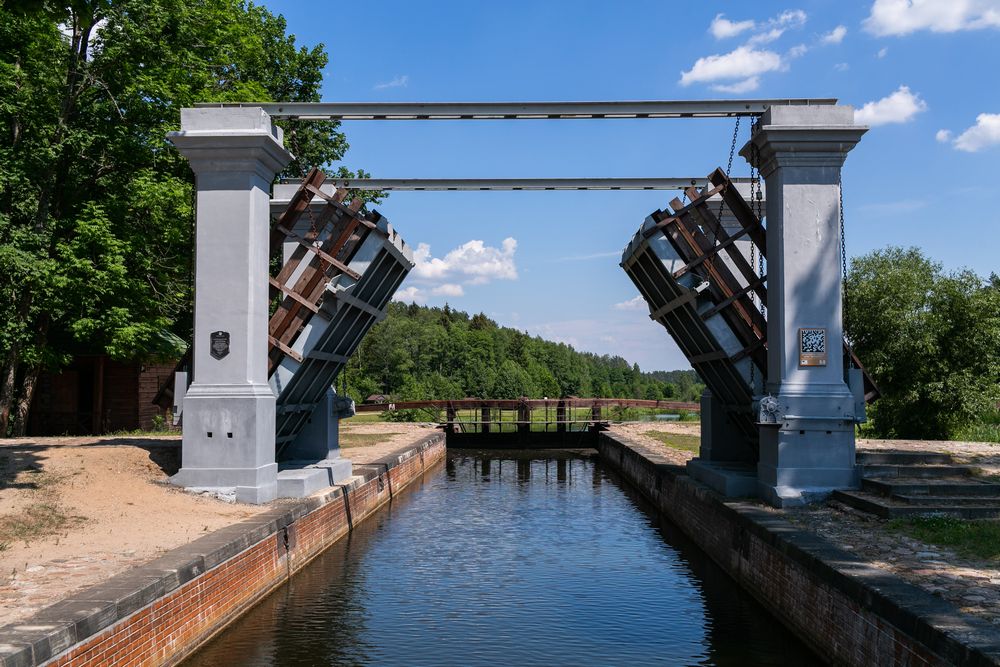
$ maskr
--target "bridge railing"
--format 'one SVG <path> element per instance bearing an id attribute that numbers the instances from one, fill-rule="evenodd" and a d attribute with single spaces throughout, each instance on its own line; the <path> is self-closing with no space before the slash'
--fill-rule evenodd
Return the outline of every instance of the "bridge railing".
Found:
<path id="1" fill-rule="evenodd" d="M 563 399 L 516 399 L 500 400 L 468 398 L 457 400 L 412 401 L 358 405 L 358 412 L 379 412 L 401 410 L 416 410 L 424 413 L 429 421 L 441 423 L 449 433 L 494 433 L 565 432 L 580 431 L 603 427 L 611 422 L 622 421 L 633 421 L 637 411 L 668 413 L 697 413 L 700 409 L 699 404 L 690 402 L 608 398 L 590 399 L 569 398 Z"/>

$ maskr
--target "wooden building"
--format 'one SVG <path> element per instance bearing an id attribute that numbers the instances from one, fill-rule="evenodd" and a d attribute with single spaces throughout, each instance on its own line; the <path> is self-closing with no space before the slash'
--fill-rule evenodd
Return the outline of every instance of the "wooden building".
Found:
<path id="1" fill-rule="evenodd" d="M 156 416 L 165 418 L 165 425 L 169 427 L 170 421 L 163 408 L 154 404 L 153 400 L 164 381 L 174 372 L 176 360 L 168 362 L 116 361 L 104 355 L 80 355 L 68 366 L 57 373 L 44 373 L 40 376 L 29 416 L 28 435 L 96 435 L 125 430 L 153 429 Z"/>

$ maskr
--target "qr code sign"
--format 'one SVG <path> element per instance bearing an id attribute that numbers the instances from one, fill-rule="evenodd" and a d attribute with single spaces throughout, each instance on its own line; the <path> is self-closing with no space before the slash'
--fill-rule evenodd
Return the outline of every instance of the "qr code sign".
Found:
<path id="1" fill-rule="evenodd" d="M 802 353 L 814 353 L 821 354 L 826 352 L 826 334 L 825 329 L 801 329 L 801 344 L 800 349 Z"/>
<path id="2" fill-rule="evenodd" d="M 799 365 L 804 367 L 813 366 L 827 366 L 826 328 L 802 328 L 799 330 L 800 338 L 800 346 Z"/>

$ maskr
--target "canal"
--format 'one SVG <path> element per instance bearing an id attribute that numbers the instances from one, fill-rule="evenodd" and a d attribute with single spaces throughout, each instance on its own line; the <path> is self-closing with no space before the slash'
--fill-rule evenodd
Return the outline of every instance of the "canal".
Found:
<path id="1" fill-rule="evenodd" d="M 192 657 L 186 666 L 258 665 L 684 665 L 814 665 L 822 662 L 598 460 L 594 452 L 449 450 L 446 462 L 404 491 Z"/>

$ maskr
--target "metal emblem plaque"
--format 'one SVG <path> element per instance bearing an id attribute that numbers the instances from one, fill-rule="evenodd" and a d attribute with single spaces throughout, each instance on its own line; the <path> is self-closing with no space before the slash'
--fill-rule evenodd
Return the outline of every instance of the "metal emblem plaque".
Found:
<path id="1" fill-rule="evenodd" d="M 828 358 L 827 351 L 826 328 L 799 328 L 799 345 L 800 349 L 799 360 L 799 366 L 802 367 L 826 366 Z"/>
<path id="2" fill-rule="evenodd" d="M 230 348 L 230 333 L 225 331 L 217 331 L 210 334 L 210 353 L 213 358 L 220 360 L 229 354 Z"/>

